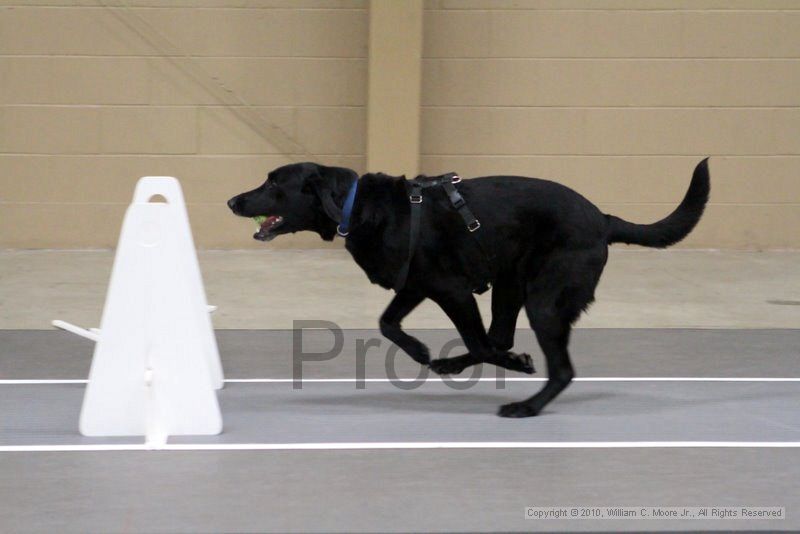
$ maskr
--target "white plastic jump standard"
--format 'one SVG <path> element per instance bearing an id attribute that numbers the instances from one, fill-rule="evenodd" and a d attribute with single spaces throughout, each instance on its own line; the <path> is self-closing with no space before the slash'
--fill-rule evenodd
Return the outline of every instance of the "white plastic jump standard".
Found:
<path id="1" fill-rule="evenodd" d="M 215 390 L 223 386 L 223 374 L 200 271 L 182 192 L 178 181 L 171 177 L 143 177 L 137 184 L 132 204 L 128 207 L 122 227 L 99 331 L 89 332 L 96 336 L 96 344 L 80 418 L 80 432 L 87 436 L 145 436 L 146 442 L 155 449 L 166 442 L 168 435 L 211 435 L 221 433 L 222 421 Z M 53 321 L 58 326 L 88 338 L 87 331 L 66 323 Z M 154 195 L 162 195 L 167 202 L 149 202 Z"/>

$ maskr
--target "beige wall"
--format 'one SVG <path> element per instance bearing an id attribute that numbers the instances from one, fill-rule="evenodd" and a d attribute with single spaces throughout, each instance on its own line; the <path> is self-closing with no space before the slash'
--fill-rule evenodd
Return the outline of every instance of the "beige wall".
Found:
<path id="1" fill-rule="evenodd" d="M 713 193 L 707 217 L 682 247 L 800 248 L 800 2 L 793 0 L 430 0 L 425 3 L 422 72 L 421 171 L 431 173 L 455 170 L 467 176 L 508 173 L 551 178 L 573 187 L 609 212 L 643 223 L 660 218 L 677 204 L 700 157 L 712 155 Z M 365 170 L 368 24 L 367 0 L 0 0 L 0 247 L 113 247 L 135 179 L 146 174 L 173 174 L 183 181 L 198 246 L 216 248 L 264 246 L 249 239 L 252 224 L 229 216 L 223 202 L 231 195 L 256 184 L 268 169 L 295 159 L 309 159 Z M 324 246 L 314 235 L 274 240 L 269 247 Z M 100 8 L 103 4 L 132 6 L 128 9 Z"/>
<path id="2" fill-rule="evenodd" d="M 695 232 L 680 246 L 723 248 L 800 247 L 800 3 L 795 0 L 430 0 L 426 3 L 422 119 L 422 171 L 430 174 L 453 170 L 472 176 L 494 173 L 509 173 L 553 179 L 575 188 L 607 211 L 642 223 L 659 219 L 677 205 L 688 184 L 692 168 L 702 156 L 711 155 L 712 195 L 708 213 Z"/>
<path id="3" fill-rule="evenodd" d="M 367 170 L 371 172 L 388 171 L 395 175 L 416 176 L 419 169 L 420 139 L 422 30 L 424 0 L 370 0 L 369 63 L 367 118 Z"/>
<path id="4" fill-rule="evenodd" d="M 183 185 L 198 246 L 242 248 L 259 245 L 251 239 L 254 223 L 231 217 L 224 203 L 227 198 L 261 182 L 267 170 L 295 159 L 311 158 L 364 171 L 368 15 L 366 1 L 353 0 L 102 0 L 3 0 L 0 4 L 0 212 L 0 247 L 107 247 L 115 245 L 123 213 L 138 177 L 149 174 L 177 175 Z M 320 241 L 309 235 L 277 240 L 273 246 L 319 245 Z M 132 5 L 115 11 L 98 5 Z"/>

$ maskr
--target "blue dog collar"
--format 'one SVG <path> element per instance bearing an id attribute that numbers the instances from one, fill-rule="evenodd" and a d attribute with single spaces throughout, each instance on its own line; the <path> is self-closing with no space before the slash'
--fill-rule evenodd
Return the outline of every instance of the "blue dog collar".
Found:
<path id="1" fill-rule="evenodd" d="M 356 178 L 351 185 L 342 210 L 342 216 L 341 221 L 337 227 L 337 234 L 346 238 L 349 233 L 349 227 L 351 214 L 357 190 L 358 183 L 358 179 Z"/>

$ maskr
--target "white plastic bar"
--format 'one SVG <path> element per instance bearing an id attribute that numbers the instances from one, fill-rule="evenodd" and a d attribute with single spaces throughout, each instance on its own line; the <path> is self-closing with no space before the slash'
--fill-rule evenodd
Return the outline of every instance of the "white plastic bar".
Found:
<path id="1" fill-rule="evenodd" d="M 55 320 L 51 322 L 53 326 L 97 342 L 101 331 L 99 328 L 91 328 L 87 330 L 67 322 L 60 320 Z M 219 307 L 212 305 L 208 305 L 206 310 L 210 313 L 214 313 Z"/>
<path id="2" fill-rule="evenodd" d="M 67 331 L 95 342 L 99 341 L 99 330 L 95 331 L 91 331 L 61 320 L 53 320 L 52 325 L 57 328 Z"/>

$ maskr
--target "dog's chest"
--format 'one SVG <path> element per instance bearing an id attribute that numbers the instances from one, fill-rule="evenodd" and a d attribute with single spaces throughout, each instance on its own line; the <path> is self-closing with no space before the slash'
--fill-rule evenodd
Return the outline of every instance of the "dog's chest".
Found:
<path id="1" fill-rule="evenodd" d="M 357 236 L 352 235 L 347 238 L 345 247 L 359 266 L 367 275 L 371 283 L 379 285 L 387 289 L 393 289 L 399 268 L 398 260 L 403 252 L 398 244 L 387 242 L 381 239 L 361 239 Z"/>

